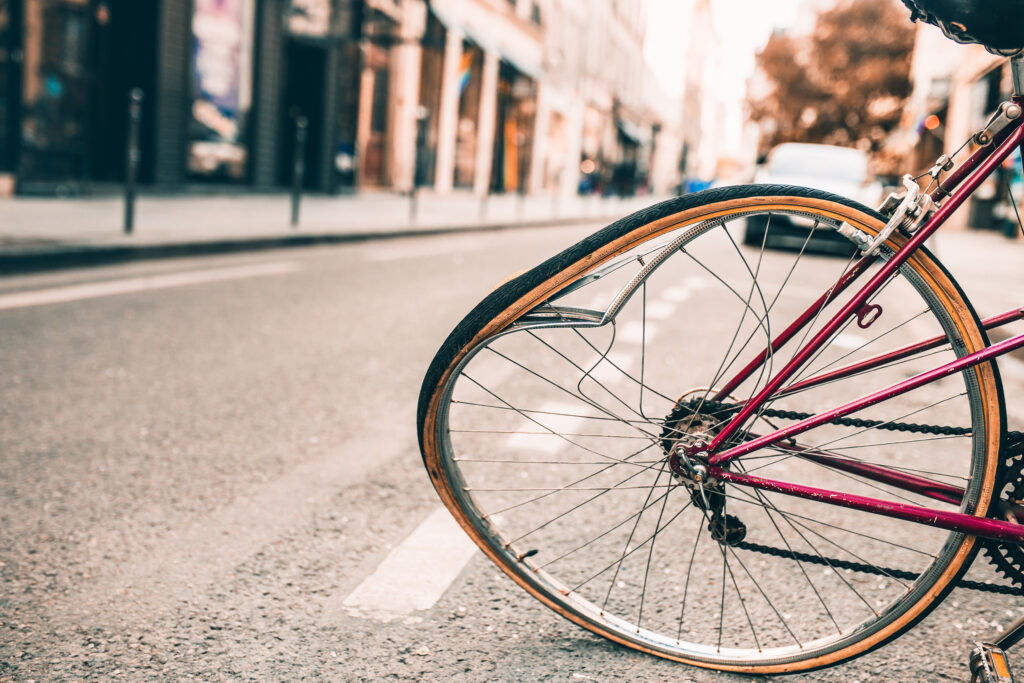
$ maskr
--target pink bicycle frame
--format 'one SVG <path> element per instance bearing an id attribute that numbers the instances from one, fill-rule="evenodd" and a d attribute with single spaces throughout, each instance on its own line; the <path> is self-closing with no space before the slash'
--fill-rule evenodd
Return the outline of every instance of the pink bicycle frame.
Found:
<path id="1" fill-rule="evenodd" d="M 782 387 L 870 298 L 1016 148 L 1024 149 L 1024 116 L 1012 122 L 991 145 L 979 148 L 933 192 L 933 199 L 947 198 L 936 212 L 809 341 L 790 360 L 755 396 L 740 405 L 740 411 L 728 422 L 707 447 L 710 476 L 726 482 L 995 539 L 1024 542 L 1024 525 L 957 512 L 944 511 L 757 477 L 727 470 L 727 463 L 760 448 L 779 445 L 783 440 L 994 358 L 1024 346 L 1023 333 L 827 411 L 730 448 L 721 449 L 767 401 L 806 388 L 899 360 L 945 344 L 942 336 L 905 347 Z M 785 445 L 781 447 L 820 464 L 952 504 L 960 504 L 964 491 L 877 465 L 871 465 L 821 452 Z M 876 261 L 870 256 L 862 258 L 857 264 L 770 343 L 768 347 L 717 391 L 714 400 L 723 400 L 764 363 L 766 359 L 816 318 L 820 311 L 843 292 Z M 1024 307 L 984 320 L 983 324 L 988 330 L 1024 318 Z M 1024 103 L 1024 97 L 1013 98 L 1018 103 Z"/>

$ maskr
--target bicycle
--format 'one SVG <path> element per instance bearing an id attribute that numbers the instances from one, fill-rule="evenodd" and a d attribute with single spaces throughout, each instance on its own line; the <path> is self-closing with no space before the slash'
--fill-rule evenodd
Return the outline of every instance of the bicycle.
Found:
<path id="1" fill-rule="evenodd" d="M 1024 346 L 1024 333 L 990 344 L 987 332 L 1024 318 L 1024 306 L 981 320 L 957 283 L 923 244 L 1008 156 L 1024 143 L 1024 44 L 1006 28 L 1024 21 L 1021 4 L 1005 1 L 1002 15 L 986 23 L 955 12 L 962 0 L 905 0 L 916 18 L 934 23 L 960 42 L 978 42 L 1010 58 L 1015 93 L 972 139 L 976 148 L 960 163 L 945 155 L 876 211 L 834 194 L 797 187 L 757 185 L 715 188 L 669 200 L 622 219 L 495 289 L 450 334 L 429 366 L 420 395 L 417 423 L 423 462 L 443 502 L 488 557 L 535 598 L 581 627 L 638 650 L 699 667 L 758 674 L 790 673 L 832 666 L 880 647 L 914 626 L 956 586 L 1024 595 L 1024 435 L 1009 431 L 996 358 Z M 1024 619 L 971 655 L 972 672 L 983 681 L 1013 680 L 1004 650 L 1024 638 Z M 853 258 L 840 262 L 811 254 L 807 245 L 817 230 L 838 232 L 856 247 Z M 765 249 L 773 225 L 804 225 L 808 239 L 785 252 Z M 1008 583 L 992 585 L 962 580 L 980 549 Z M 743 224 L 754 219 L 765 229 L 760 248 L 740 245 Z"/>

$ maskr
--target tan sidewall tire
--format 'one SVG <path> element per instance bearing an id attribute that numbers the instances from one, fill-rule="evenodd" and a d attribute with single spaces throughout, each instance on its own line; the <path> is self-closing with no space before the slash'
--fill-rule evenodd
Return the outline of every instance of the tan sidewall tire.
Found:
<path id="1" fill-rule="evenodd" d="M 784 194 L 740 197 L 694 206 L 647 221 L 574 258 L 539 283 L 524 287 L 518 278 L 501 286 L 492 294 L 512 295 L 511 302 L 483 323 L 468 342 L 460 344 L 435 382 L 429 374 L 421 395 L 420 424 L 421 449 L 427 471 L 442 500 L 466 532 L 503 571 L 544 604 L 582 627 L 638 650 L 696 666 L 747 673 L 770 674 L 798 672 L 830 666 L 865 653 L 894 638 L 917 622 L 944 597 L 966 570 L 977 549 L 976 537 L 967 535 L 945 571 L 921 599 L 890 624 L 867 637 L 835 651 L 795 661 L 758 665 L 711 663 L 669 653 L 627 639 L 565 608 L 512 567 L 505 563 L 505 557 L 489 546 L 484 536 L 463 511 L 449 487 L 436 427 L 437 412 L 450 374 L 475 346 L 497 333 L 552 294 L 612 258 L 641 243 L 674 230 L 714 218 L 755 210 L 810 208 L 873 234 L 883 225 L 879 217 L 865 208 L 838 202 L 836 198 Z M 988 345 L 972 309 L 948 274 L 923 250 L 907 262 L 942 301 L 970 353 Z M 986 460 L 983 469 L 983 480 L 975 514 L 986 515 L 995 485 L 999 450 L 1004 420 L 1001 389 L 994 366 L 989 362 L 970 371 L 975 374 L 985 406 Z M 501 292 L 506 288 L 518 288 L 522 291 Z M 580 244 L 560 256 L 570 255 Z"/>

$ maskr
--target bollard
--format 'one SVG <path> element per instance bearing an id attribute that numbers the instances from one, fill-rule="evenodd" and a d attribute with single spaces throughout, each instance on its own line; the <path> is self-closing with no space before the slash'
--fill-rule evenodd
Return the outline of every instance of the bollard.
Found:
<path id="1" fill-rule="evenodd" d="M 293 183 L 291 197 L 291 227 L 297 227 L 299 219 L 300 202 L 305 170 L 305 148 L 307 136 L 308 120 L 305 115 L 297 115 L 295 119 L 296 130 L 295 137 L 293 175 Z"/>
<path id="2" fill-rule="evenodd" d="M 130 91 L 128 112 L 129 116 L 128 137 L 125 156 L 124 217 L 123 230 L 124 234 L 132 234 L 134 227 L 137 172 L 140 160 L 139 139 L 139 133 L 144 95 L 143 89 L 134 88 Z"/>

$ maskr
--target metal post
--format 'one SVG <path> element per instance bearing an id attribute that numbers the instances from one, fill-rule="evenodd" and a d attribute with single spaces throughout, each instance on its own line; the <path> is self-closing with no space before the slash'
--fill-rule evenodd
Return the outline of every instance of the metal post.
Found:
<path id="1" fill-rule="evenodd" d="M 298 226 L 301 194 L 304 181 L 305 167 L 305 147 L 307 138 L 308 118 L 303 115 L 296 115 L 295 120 L 295 138 L 293 168 L 293 181 L 291 197 L 291 224 L 293 228 Z"/>
<path id="2" fill-rule="evenodd" d="M 426 157 L 425 152 L 428 124 L 431 112 L 424 106 L 420 105 L 416 111 L 416 129 L 415 152 L 413 168 L 413 179 L 409 197 L 410 201 L 409 208 L 409 221 L 411 225 L 416 223 L 418 215 L 418 196 L 419 188 L 426 183 Z"/>
<path id="3" fill-rule="evenodd" d="M 517 131 L 514 137 L 514 141 L 516 158 L 516 179 L 515 177 L 517 198 L 516 205 L 516 211 L 519 221 L 523 220 L 525 214 L 526 184 L 528 176 L 528 171 L 526 161 L 524 158 L 523 151 L 525 147 L 526 137 L 524 132 L 518 130 L 519 126 L 517 122 Z"/>
<path id="4" fill-rule="evenodd" d="M 143 90 L 139 88 L 134 88 L 130 91 L 129 100 L 129 127 L 125 158 L 124 216 L 123 229 L 124 234 L 132 234 L 134 226 L 137 172 L 140 159 L 139 140 L 139 134 L 144 94 Z"/>

